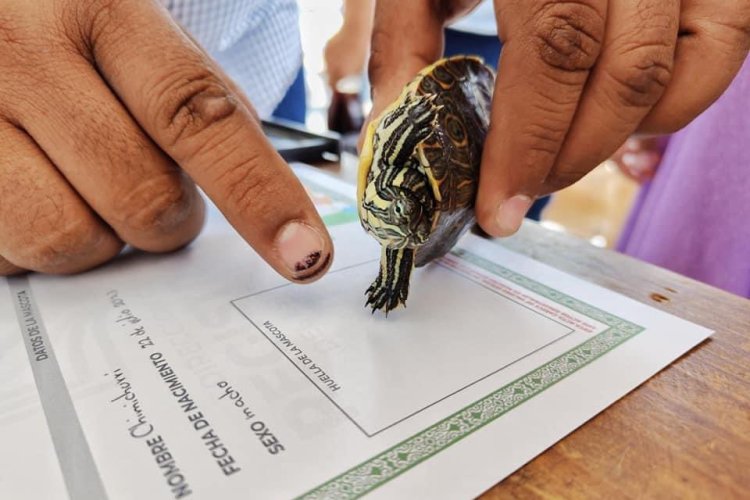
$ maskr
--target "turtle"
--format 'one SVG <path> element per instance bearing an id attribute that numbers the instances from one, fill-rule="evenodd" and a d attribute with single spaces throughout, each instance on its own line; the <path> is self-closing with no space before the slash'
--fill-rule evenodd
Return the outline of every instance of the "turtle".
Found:
<path id="1" fill-rule="evenodd" d="M 358 210 L 361 226 L 381 244 L 380 270 L 377 277 L 365 293 L 367 297 L 366 306 L 387 313 L 406 303 L 412 271 L 446 254 L 475 220 L 473 207 L 477 191 L 482 151 L 489 125 L 492 91 L 496 74 L 477 56 L 455 56 L 442 59 L 423 69 L 403 90 L 399 98 L 370 123 L 367 129 L 359 162 L 357 190 Z"/>

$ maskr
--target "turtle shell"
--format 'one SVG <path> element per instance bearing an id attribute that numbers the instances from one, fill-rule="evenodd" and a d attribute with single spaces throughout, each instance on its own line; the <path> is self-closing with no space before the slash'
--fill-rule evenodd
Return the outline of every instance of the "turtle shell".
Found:
<path id="1" fill-rule="evenodd" d="M 417 77 L 406 86 L 399 98 L 369 125 L 360 162 L 358 182 L 358 197 L 360 208 L 372 163 L 375 132 L 381 120 L 406 102 L 429 102 L 431 109 L 431 131 L 415 147 L 415 153 L 429 181 L 436 202 L 432 228 L 429 238 L 417 251 L 416 265 L 420 266 L 448 252 L 474 220 L 473 206 L 477 190 L 482 150 L 489 124 L 492 91 L 494 84 L 494 73 L 479 57 L 458 56 L 442 59 L 421 71 Z"/>

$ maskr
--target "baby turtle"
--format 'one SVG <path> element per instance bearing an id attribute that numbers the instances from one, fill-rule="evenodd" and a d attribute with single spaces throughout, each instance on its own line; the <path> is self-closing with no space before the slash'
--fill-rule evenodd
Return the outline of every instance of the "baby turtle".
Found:
<path id="1" fill-rule="evenodd" d="M 386 313 L 404 304 L 408 295 L 410 276 L 415 265 L 419 267 L 446 254 L 475 220 L 473 208 L 477 190 L 482 150 L 488 129 L 494 74 L 478 57 L 458 56 L 444 59 L 424 69 L 405 88 L 399 98 L 369 125 L 361 154 L 358 177 L 358 206 L 361 225 L 382 244 L 382 251 L 379 275 L 366 292 L 368 306 Z"/>

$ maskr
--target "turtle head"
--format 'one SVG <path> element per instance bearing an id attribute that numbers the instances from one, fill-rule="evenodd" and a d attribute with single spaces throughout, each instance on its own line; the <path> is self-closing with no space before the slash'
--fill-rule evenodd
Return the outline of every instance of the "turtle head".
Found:
<path id="1" fill-rule="evenodd" d="M 420 146 L 434 129 L 433 123 L 436 117 L 433 99 L 405 92 L 391 107 L 369 125 L 360 161 L 358 193 L 360 216 L 363 227 L 384 245 L 393 248 L 415 248 L 425 243 L 434 226 L 436 200 L 430 181 L 420 162 Z"/>
<path id="2" fill-rule="evenodd" d="M 365 215 L 362 221 L 364 228 L 376 237 L 382 244 L 392 248 L 414 248 L 420 246 L 426 242 L 432 229 L 432 214 L 433 210 L 431 204 L 426 202 L 424 195 L 416 190 L 396 186 L 365 197 L 363 208 Z"/>

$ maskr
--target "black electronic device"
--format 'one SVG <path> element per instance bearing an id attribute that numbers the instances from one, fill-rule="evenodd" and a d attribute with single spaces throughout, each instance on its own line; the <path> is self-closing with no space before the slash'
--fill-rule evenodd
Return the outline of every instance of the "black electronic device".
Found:
<path id="1" fill-rule="evenodd" d="M 340 138 L 338 134 L 332 132 L 320 133 L 314 133 L 307 130 L 301 125 L 289 121 L 274 118 L 267 120 L 263 120 L 262 125 L 265 133 L 274 147 L 287 162 L 295 161 L 299 162 L 312 163 L 328 159 L 337 159 L 340 152 Z"/>

